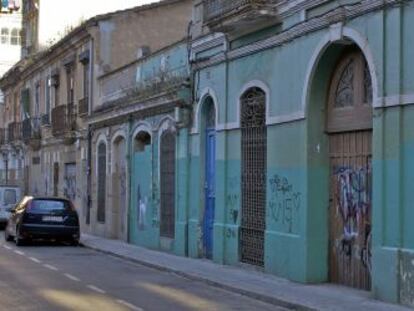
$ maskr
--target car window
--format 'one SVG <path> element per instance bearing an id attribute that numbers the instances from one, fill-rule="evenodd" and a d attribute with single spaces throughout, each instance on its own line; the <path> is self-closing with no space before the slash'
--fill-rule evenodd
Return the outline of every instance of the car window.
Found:
<path id="1" fill-rule="evenodd" d="M 14 189 L 5 189 L 4 192 L 4 204 L 8 205 L 11 204 L 16 204 L 17 198 L 16 190 Z"/>
<path id="2" fill-rule="evenodd" d="M 56 200 L 52 200 L 34 199 L 30 204 L 30 211 L 41 212 L 62 211 L 69 209 L 70 207 L 69 203 L 65 201 Z"/>

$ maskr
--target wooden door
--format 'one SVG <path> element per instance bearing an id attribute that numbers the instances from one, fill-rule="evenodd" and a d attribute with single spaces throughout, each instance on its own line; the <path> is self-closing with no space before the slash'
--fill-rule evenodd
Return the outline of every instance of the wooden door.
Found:
<path id="1" fill-rule="evenodd" d="M 59 164 L 58 162 L 54 162 L 53 169 L 53 195 L 57 197 L 59 194 L 59 187 L 58 189 L 59 183 Z"/>
<path id="2" fill-rule="evenodd" d="M 372 226 L 371 222 L 372 210 L 372 92 L 371 79 L 367 64 L 361 52 L 356 48 L 349 48 L 339 62 L 332 77 L 327 110 L 327 122 L 326 127 L 329 138 L 330 180 L 329 231 L 329 277 L 331 282 L 342 284 L 356 288 L 369 290 L 371 286 L 371 238 Z"/>
<path id="3" fill-rule="evenodd" d="M 371 234 L 372 194 L 372 172 L 371 159 L 372 131 L 357 131 L 333 134 L 329 137 L 330 147 L 330 207 L 329 211 L 330 237 L 329 246 L 330 252 L 330 281 L 357 288 L 369 290 L 371 286 Z"/>

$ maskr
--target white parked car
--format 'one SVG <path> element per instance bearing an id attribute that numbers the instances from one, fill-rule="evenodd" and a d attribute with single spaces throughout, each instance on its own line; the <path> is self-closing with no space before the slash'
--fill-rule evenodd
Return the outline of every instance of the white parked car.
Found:
<path id="1" fill-rule="evenodd" d="M 17 186 L 0 185 L 0 225 L 2 225 L 6 224 L 10 216 L 10 210 L 20 201 L 21 197 L 21 189 Z"/>

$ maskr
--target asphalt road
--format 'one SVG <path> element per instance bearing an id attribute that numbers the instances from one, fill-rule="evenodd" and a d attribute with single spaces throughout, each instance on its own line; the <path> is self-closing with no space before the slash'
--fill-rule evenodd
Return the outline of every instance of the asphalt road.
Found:
<path id="1" fill-rule="evenodd" d="M 286 310 L 253 299 L 219 289 L 200 282 L 194 281 L 169 273 L 156 270 L 123 260 L 82 247 L 74 247 L 50 243 L 37 243 L 22 247 L 16 247 L 13 243 L 5 242 L 1 230 L 0 235 L 0 311 L 7 310 L 77 310 L 95 310 L 99 311 L 114 310 L 247 310 Z"/>

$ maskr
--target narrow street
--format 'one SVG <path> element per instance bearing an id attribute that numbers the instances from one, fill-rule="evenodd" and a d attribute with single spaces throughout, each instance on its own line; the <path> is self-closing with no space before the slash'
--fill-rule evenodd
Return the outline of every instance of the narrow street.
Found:
<path id="1" fill-rule="evenodd" d="M 82 247 L 73 247 L 62 245 L 37 243 L 18 248 L 12 243 L 5 242 L 2 238 L 0 242 L 0 310 L 164 310 L 283 310 L 283 309 L 219 289 L 169 273 L 158 271 Z"/>

